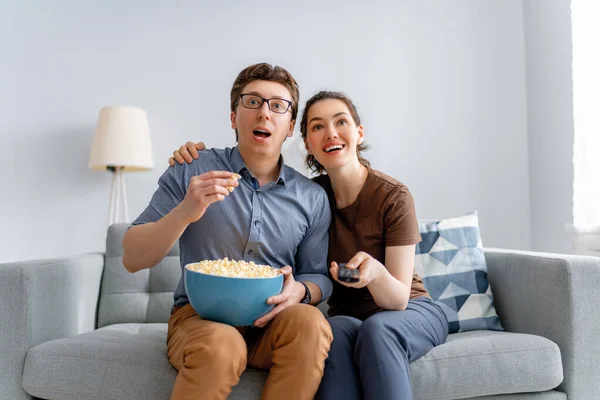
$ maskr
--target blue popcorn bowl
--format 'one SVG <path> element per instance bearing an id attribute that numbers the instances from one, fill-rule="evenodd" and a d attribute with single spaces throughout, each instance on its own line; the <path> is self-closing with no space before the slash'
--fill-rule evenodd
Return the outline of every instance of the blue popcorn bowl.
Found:
<path id="1" fill-rule="evenodd" d="M 248 326 L 253 325 L 254 321 L 269 312 L 275 306 L 265 303 L 269 297 L 280 294 L 283 288 L 283 274 L 279 274 L 274 277 L 258 278 L 230 277 L 213 275 L 189 269 L 189 264 L 184 267 L 184 282 L 187 295 L 191 305 L 199 316 L 203 319 L 220 322 L 234 326 Z"/>

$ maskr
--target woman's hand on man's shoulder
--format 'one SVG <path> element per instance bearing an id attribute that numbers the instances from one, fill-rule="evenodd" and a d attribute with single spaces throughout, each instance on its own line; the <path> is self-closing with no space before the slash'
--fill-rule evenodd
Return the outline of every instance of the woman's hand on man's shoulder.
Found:
<path id="1" fill-rule="evenodd" d="M 174 166 L 176 163 L 183 164 L 186 162 L 191 163 L 195 159 L 197 159 L 199 155 L 198 151 L 206 149 L 206 145 L 202 142 L 194 143 L 189 141 L 184 145 L 183 145 L 178 149 L 173 152 L 173 156 L 169 158 L 168 162 L 170 166 Z"/>

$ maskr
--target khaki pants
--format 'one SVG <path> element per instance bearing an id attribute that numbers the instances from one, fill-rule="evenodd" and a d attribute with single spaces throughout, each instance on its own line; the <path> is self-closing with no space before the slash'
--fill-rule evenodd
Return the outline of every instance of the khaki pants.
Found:
<path id="1" fill-rule="evenodd" d="M 235 328 L 225 324 L 200 319 L 189 303 L 175 311 L 169 320 L 167 342 L 169 362 L 179 371 L 176 379 L 171 400 L 199 399 L 218 400 L 226 399 L 247 366 L 262 369 L 271 369 L 260 398 L 266 400 L 308 400 L 314 398 L 323 374 L 324 366 L 332 339 L 331 328 L 321 312 L 314 306 L 299 304 L 288 307 L 281 312 L 264 328 L 245 327 Z"/>

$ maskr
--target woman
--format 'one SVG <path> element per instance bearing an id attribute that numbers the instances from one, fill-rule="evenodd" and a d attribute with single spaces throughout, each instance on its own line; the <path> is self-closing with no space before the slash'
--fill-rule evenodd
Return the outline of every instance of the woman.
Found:
<path id="1" fill-rule="evenodd" d="M 421 280 L 414 272 L 415 244 L 421 240 L 412 196 L 405 185 L 382 173 L 371 168 L 360 152 L 366 148 L 364 141 L 364 130 L 354 104 L 343 93 L 322 91 L 308 100 L 303 112 L 300 128 L 308 153 L 306 164 L 320 175 L 313 179 L 324 188 L 328 195 L 333 219 L 329 231 L 329 252 L 330 274 L 334 281 L 334 289 L 329 301 L 329 319 L 334 337 L 326 363 L 324 375 L 316 399 L 412 399 L 409 369 L 409 363 L 421 357 L 434 347 L 445 342 L 448 334 L 448 323 L 445 315 L 439 306 L 432 302 Z M 174 153 L 171 163 L 197 157 L 196 148 L 203 148 L 202 144 L 189 143 Z M 359 282 L 339 281 L 338 274 L 342 261 L 351 269 L 359 269 Z"/>

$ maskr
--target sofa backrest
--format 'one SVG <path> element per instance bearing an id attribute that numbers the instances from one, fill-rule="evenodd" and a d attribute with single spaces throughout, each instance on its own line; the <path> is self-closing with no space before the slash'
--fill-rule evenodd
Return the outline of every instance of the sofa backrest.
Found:
<path id="1" fill-rule="evenodd" d="M 117 323 L 136 323 L 167 322 L 173 302 L 173 294 L 181 276 L 178 244 L 176 243 L 169 253 L 157 266 L 131 274 L 125 268 L 122 262 L 123 250 L 121 240 L 130 224 L 116 224 L 109 227 L 107 236 L 106 247 L 105 264 L 101 284 L 97 325 L 99 327 Z"/>

